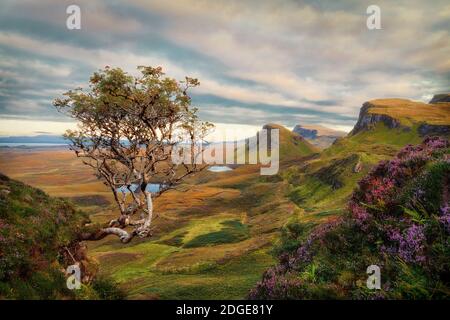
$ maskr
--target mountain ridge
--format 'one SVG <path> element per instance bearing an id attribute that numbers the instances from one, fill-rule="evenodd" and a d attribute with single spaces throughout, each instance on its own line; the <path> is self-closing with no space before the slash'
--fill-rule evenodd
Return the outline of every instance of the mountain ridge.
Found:
<path id="1" fill-rule="evenodd" d="M 297 124 L 292 131 L 298 134 L 304 138 L 309 142 L 320 149 L 324 149 L 330 146 L 337 138 L 345 136 L 348 133 L 341 131 L 335 130 L 318 125 L 309 125 Z"/>
<path id="2" fill-rule="evenodd" d="M 422 136 L 439 131 L 442 134 L 450 133 L 450 102 L 430 103 L 425 103 L 403 99 L 393 98 L 391 99 L 376 99 L 365 102 L 360 110 L 358 120 L 353 129 L 348 135 L 351 136 L 365 130 L 369 130 L 377 124 L 381 122 L 391 129 L 400 127 L 405 128 L 412 128 L 417 124 L 419 132 Z M 425 123 L 427 127 L 420 127 L 424 125 Z M 436 101 L 434 97 L 431 101 Z"/>

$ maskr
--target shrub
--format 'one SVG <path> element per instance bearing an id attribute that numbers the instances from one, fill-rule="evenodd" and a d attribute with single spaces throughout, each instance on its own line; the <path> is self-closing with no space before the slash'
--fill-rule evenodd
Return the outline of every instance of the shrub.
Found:
<path id="1" fill-rule="evenodd" d="M 64 268 L 64 261 L 57 261 L 61 247 L 69 245 L 74 239 L 82 223 L 86 218 L 85 214 L 75 209 L 71 204 L 64 200 L 50 197 L 40 190 L 28 186 L 24 184 L 10 179 L 0 174 L 0 189 L 9 191 L 0 195 L 0 282 L 0 298 L 31 299 L 44 299 L 73 298 L 74 294 L 65 288 L 65 279 L 63 274 L 60 270 Z"/>
<path id="2" fill-rule="evenodd" d="M 348 203 L 348 210 L 342 219 L 330 221 L 313 229 L 307 238 L 301 241 L 295 250 L 285 255 L 281 255 L 279 264 L 266 272 L 262 279 L 248 296 L 255 299 L 313 299 L 336 298 L 371 299 L 448 299 L 450 295 L 450 213 L 449 205 L 450 173 L 449 142 L 441 138 L 431 137 L 424 140 L 422 144 L 415 146 L 406 146 L 391 161 L 382 161 L 369 172 L 358 184 Z M 367 278 L 366 269 L 371 264 L 377 264 L 382 270 L 382 290 L 368 290 L 365 284 Z"/>

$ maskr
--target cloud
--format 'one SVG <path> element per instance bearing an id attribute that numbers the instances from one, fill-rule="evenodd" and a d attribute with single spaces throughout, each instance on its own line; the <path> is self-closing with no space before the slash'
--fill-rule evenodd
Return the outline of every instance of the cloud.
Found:
<path id="1" fill-rule="evenodd" d="M 50 65 L 38 60 L 25 61 L 11 57 L 7 57 L 0 60 L 0 68 L 4 69 L 5 68 L 10 68 L 14 69 L 18 67 L 22 69 L 34 71 L 41 76 L 62 77 L 69 77 L 73 69 L 69 66 L 65 65 Z"/>
<path id="2" fill-rule="evenodd" d="M 348 128 L 353 125 L 363 102 L 374 98 L 395 97 L 426 100 L 434 93 L 448 90 L 450 83 L 450 6 L 446 0 L 435 0 L 432 6 L 420 0 L 378 1 L 381 10 L 382 30 L 369 31 L 366 27 L 366 11 L 369 1 L 304 1 L 260 0 L 195 1 L 131 0 L 126 3 L 102 1 L 78 1 L 82 14 L 82 30 L 70 31 L 65 28 L 66 8 L 72 1 L 5 1 L 0 16 L 0 117 L 30 117 L 63 120 L 50 106 L 51 100 L 67 89 L 79 86 L 86 87 L 88 77 L 93 71 L 106 65 L 117 66 L 136 74 L 136 65 L 161 65 L 169 76 L 181 79 L 186 75 L 199 78 L 202 85 L 191 92 L 205 119 L 222 123 L 259 125 L 271 121 L 291 125 L 297 122 L 324 124 L 335 127 Z"/>
<path id="3" fill-rule="evenodd" d="M 68 129 L 76 129 L 76 124 L 72 122 L 50 121 L 46 120 L 26 119 L 16 119 L 0 118 L 0 136 L 19 135 L 38 135 L 44 129 L 48 134 L 52 134 L 59 135 L 63 133 Z"/>

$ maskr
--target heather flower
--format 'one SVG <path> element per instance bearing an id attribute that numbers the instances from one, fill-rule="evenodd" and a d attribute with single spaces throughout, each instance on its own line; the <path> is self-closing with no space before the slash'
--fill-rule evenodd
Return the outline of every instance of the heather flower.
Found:
<path id="1" fill-rule="evenodd" d="M 356 224 L 358 226 L 365 230 L 367 229 L 367 223 L 366 223 L 369 219 L 370 216 L 366 209 L 358 204 L 352 201 L 350 201 L 349 205 L 349 209 Z"/>
<path id="2" fill-rule="evenodd" d="M 441 208 L 441 215 L 439 218 L 440 223 L 442 223 L 445 229 L 449 234 L 450 232 L 450 208 L 448 204 L 446 204 L 442 207 Z"/>
<path id="3" fill-rule="evenodd" d="M 398 179 L 398 177 L 402 177 L 405 175 L 404 172 L 404 167 L 402 166 L 402 162 L 399 158 L 395 158 L 389 162 L 388 170 L 388 175 L 393 179 Z"/>
<path id="4" fill-rule="evenodd" d="M 450 207 L 448 203 L 447 203 L 439 209 L 441 209 L 441 215 L 449 215 L 450 213 Z"/>
<path id="5" fill-rule="evenodd" d="M 293 287 L 294 288 L 301 286 L 301 281 L 296 278 L 287 278 L 288 274 L 280 274 L 277 268 L 271 268 L 265 272 L 261 281 L 257 283 L 256 287 L 250 291 L 249 295 L 249 299 L 285 299 L 289 297 L 289 293 Z"/>
<path id="6" fill-rule="evenodd" d="M 319 242 L 323 242 L 326 235 L 332 230 L 342 223 L 342 219 L 336 219 L 324 224 L 320 225 L 313 230 L 307 239 L 297 250 L 293 258 L 289 262 L 289 267 L 294 269 L 297 265 L 301 265 L 307 263 L 311 261 L 313 256 L 313 252 L 312 247 L 314 243 Z"/>
<path id="7" fill-rule="evenodd" d="M 402 233 L 399 229 L 395 228 L 391 228 L 387 230 L 387 235 L 389 240 L 396 243 L 396 247 L 383 247 L 382 250 L 383 252 L 393 254 L 398 254 L 398 256 L 407 262 L 422 263 L 426 260 L 424 254 L 425 242 L 424 227 L 416 224 L 413 224 Z"/>
<path id="8" fill-rule="evenodd" d="M 338 288 L 345 282 L 340 277 L 338 281 L 325 273 L 320 275 L 321 281 L 311 286 L 308 279 L 299 277 L 310 263 L 333 263 L 331 255 L 338 251 L 339 259 L 346 259 L 348 254 L 352 260 L 356 252 L 349 252 L 350 248 L 362 248 L 362 258 L 368 258 L 367 251 L 372 259 L 378 247 L 379 261 L 395 265 L 398 258 L 409 264 L 419 267 L 431 282 L 433 287 L 442 280 L 440 270 L 444 268 L 441 261 L 448 258 L 433 250 L 449 243 L 448 236 L 440 237 L 433 234 L 436 224 L 431 220 L 432 212 L 428 212 L 428 207 L 423 207 L 428 213 L 418 217 L 405 214 L 405 207 L 411 208 L 411 204 L 424 204 L 435 199 L 429 196 L 435 190 L 421 179 L 427 171 L 426 164 L 433 164 L 437 161 L 450 161 L 450 156 L 440 151 L 450 145 L 446 140 L 432 136 L 418 146 L 407 145 L 391 161 L 382 161 L 371 170 L 369 174 L 358 183 L 359 187 L 353 194 L 348 204 L 348 213 L 343 220 L 338 220 L 316 227 L 295 252 L 283 258 L 279 267 L 271 269 L 253 291 L 253 298 L 283 299 L 291 297 L 308 297 L 322 281 Z M 388 284 L 380 291 L 363 297 L 371 299 L 382 299 L 404 295 L 396 286 L 396 281 L 402 277 L 395 268 L 387 268 L 385 272 L 391 273 L 387 277 L 394 281 L 392 289 Z M 450 234 L 450 208 L 447 202 L 441 206 L 438 218 L 446 233 Z M 336 232 L 330 233 L 337 225 L 341 226 Z M 340 272 L 340 266 L 333 266 Z M 447 195 L 443 197 L 447 201 Z M 342 255 L 338 250 L 342 250 Z"/>
<path id="9" fill-rule="evenodd" d="M 385 203 L 389 199 L 394 187 L 394 183 L 391 179 L 387 178 L 377 178 L 372 181 L 373 187 L 371 191 L 366 195 L 366 200 L 370 203 L 376 204 L 381 203 Z"/>
<path id="10" fill-rule="evenodd" d="M 309 262 L 311 259 L 312 258 L 310 250 L 311 242 L 312 242 L 309 238 L 306 243 L 298 248 L 298 249 L 296 253 L 297 255 L 295 259 L 291 260 L 291 267 L 299 261 L 302 262 Z"/>
<path id="11" fill-rule="evenodd" d="M 428 137 L 424 140 L 424 144 L 428 147 L 432 149 L 439 149 L 448 147 L 449 144 L 447 140 L 441 138 L 436 136 L 437 137 Z"/>

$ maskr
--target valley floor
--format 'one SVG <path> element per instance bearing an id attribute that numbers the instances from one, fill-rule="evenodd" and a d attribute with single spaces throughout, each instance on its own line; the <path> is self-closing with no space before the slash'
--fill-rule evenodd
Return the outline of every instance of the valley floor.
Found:
<path id="1" fill-rule="evenodd" d="M 178 190 L 167 192 L 155 201 L 154 235 L 148 239 L 135 239 L 129 244 L 121 244 L 116 237 L 108 237 L 100 241 L 88 243 L 89 254 L 98 261 L 100 273 L 110 276 L 119 282 L 126 291 L 129 299 L 244 299 L 268 267 L 276 264 L 271 251 L 280 227 L 293 216 L 300 215 L 299 209 L 285 197 L 285 182 L 267 182 L 259 176 L 259 169 L 255 167 L 241 167 L 232 171 L 220 173 L 203 172 L 192 178 Z M 70 151 L 56 150 L 11 150 L 0 151 L 0 172 L 31 185 L 42 189 L 50 195 L 70 198 L 82 209 L 89 212 L 93 221 L 107 222 L 117 214 L 112 198 L 105 186 L 98 182 L 89 170 Z"/>

